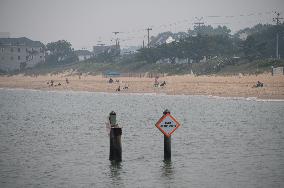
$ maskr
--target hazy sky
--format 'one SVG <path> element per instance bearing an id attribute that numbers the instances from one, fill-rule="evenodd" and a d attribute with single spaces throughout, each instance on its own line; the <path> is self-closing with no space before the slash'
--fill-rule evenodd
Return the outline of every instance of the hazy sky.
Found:
<path id="1" fill-rule="evenodd" d="M 113 31 L 119 31 L 123 33 L 118 34 L 122 46 L 133 45 L 141 45 L 147 34 L 146 27 L 152 27 L 153 29 L 149 35 L 155 35 L 160 32 L 165 31 L 173 31 L 171 32 L 185 31 L 189 28 L 193 28 L 193 23 L 197 21 L 197 18 L 203 17 L 202 22 L 216 26 L 219 24 L 228 26 L 234 32 L 239 29 L 259 23 L 272 23 L 273 11 L 279 11 L 284 18 L 284 0 L 0 0 L 0 32 L 10 32 L 10 37 L 21 37 L 23 36 L 46 43 L 63 39 L 70 41 L 75 49 L 80 49 L 84 47 L 89 49 L 97 43 L 114 44 L 114 36 Z"/>

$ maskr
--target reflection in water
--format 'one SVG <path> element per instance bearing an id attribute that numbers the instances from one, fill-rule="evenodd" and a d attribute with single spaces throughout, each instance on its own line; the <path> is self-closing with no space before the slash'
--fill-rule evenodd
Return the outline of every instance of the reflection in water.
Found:
<path id="1" fill-rule="evenodd" d="M 121 177 L 121 174 L 122 166 L 121 162 L 111 161 L 111 164 L 109 165 L 110 173 L 110 179 L 113 186 L 122 186 L 123 188 L 123 181 Z"/>
<path id="2" fill-rule="evenodd" d="M 196 188 L 213 187 L 283 187 L 284 157 L 283 144 L 284 120 L 283 116 L 284 102 L 261 102 L 241 100 L 221 99 L 215 99 L 197 96 L 154 96 L 146 95 L 90 93 L 80 92 L 53 92 L 22 90 L 6 90 L 0 89 L 0 187 L 121 187 L 125 188 L 140 187 L 153 187 L 157 188 L 172 187 L 192 187 Z M 172 162 L 162 161 L 161 134 L 154 125 L 164 109 L 171 106 L 171 110 L 183 125 L 175 134 L 174 148 L 175 152 Z M 118 122 L 124 126 L 123 145 L 124 158 L 123 163 L 111 163 L 107 160 L 109 141 L 105 129 L 105 117 L 112 110 L 118 112 Z"/>
<path id="3" fill-rule="evenodd" d="M 171 160 L 165 160 L 163 161 L 162 170 L 162 177 L 168 180 L 170 180 L 174 178 L 174 168 L 172 164 Z"/>

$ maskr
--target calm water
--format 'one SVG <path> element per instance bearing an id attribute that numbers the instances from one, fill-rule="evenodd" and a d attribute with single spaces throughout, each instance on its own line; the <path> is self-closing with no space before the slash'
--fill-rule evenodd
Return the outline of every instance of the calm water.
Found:
<path id="1" fill-rule="evenodd" d="M 235 187 L 284 187 L 284 102 L 250 101 L 243 99 L 220 99 L 197 96 L 164 96 L 124 94 L 119 95 L 113 94 L 78 92 L 54 92 L 23 90 L 10 90 L 0 89 L 0 188 L 11 187 L 192 187 L 197 188 L 216 187 L 220 188 Z M 123 160 L 121 164 L 111 164 L 108 159 L 109 149 L 109 140 L 105 126 L 106 117 L 111 110 L 116 111 L 118 122 L 123 128 L 122 142 Z M 172 163 L 163 163 L 163 135 L 154 125 L 161 116 L 164 108 L 168 108 L 182 125 L 172 136 Z"/>

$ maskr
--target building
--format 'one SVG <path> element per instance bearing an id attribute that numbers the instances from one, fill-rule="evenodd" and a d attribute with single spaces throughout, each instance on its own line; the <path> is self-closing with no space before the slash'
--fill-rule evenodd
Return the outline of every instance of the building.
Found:
<path id="1" fill-rule="evenodd" d="M 94 56 L 96 56 L 102 54 L 107 54 L 115 56 L 120 55 L 120 48 L 119 44 L 117 45 L 109 45 L 111 46 L 101 45 L 93 46 L 93 50 Z"/>
<path id="2" fill-rule="evenodd" d="M 273 76 L 280 75 L 284 75 L 284 67 L 272 67 L 274 66 L 270 67 L 273 69 L 271 69 L 272 73 L 271 71 L 272 75 Z"/>
<path id="3" fill-rule="evenodd" d="M 156 47 L 164 44 L 168 44 L 174 42 L 178 42 L 180 38 L 185 38 L 185 34 L 181 33 L 183 32 L 178 33 L 164 32 L 159 34 L 155 37 L 151 37 L 150 47 Z"/>
<path id="4" fill-rule="evenodd" d="M 33 41 L 25 37 L 20 37 L 22 38 L 0 38 L 0 69 L 4 71 L 8 71 L 17 70 L 25 68 L 32 67 L 40 63 L 45 61 L 44 44 L 38 41 Z"/>
<path id="5" fill-rule="evenodd" d="M 77 50 L 74 52 L 78 58 L 79 61 L 83 61 L 91 58 L 93 55 L 90 51 L 86 50 Z"/>

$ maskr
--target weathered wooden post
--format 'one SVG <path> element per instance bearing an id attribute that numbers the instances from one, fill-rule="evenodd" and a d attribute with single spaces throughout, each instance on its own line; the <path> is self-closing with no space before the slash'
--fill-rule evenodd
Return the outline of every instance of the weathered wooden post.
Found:
<path id="1" fill-rule="evenodd" d="M 120 162 L 122 159 L 122 155 L 121 138 L 122 130 L 118 125 L 116 122 L 116 113 L 113 111 L 111 111 L 109 115 L 109 122 L 111 127 L 110 128 L 110 147 L 109 160 L 114 161 Z"/>
<path id="2" fill-rule="evenodd" d="M 163 113 L 163 115 L 156 124 L 155 126 L 164 134 L 164 160 L 166 161 L 170 161 L 171 159 L 171 135 L 180 125 L 177 121 L 173 116 L 171 116 L 170 112 L 167 108 Z"/>

